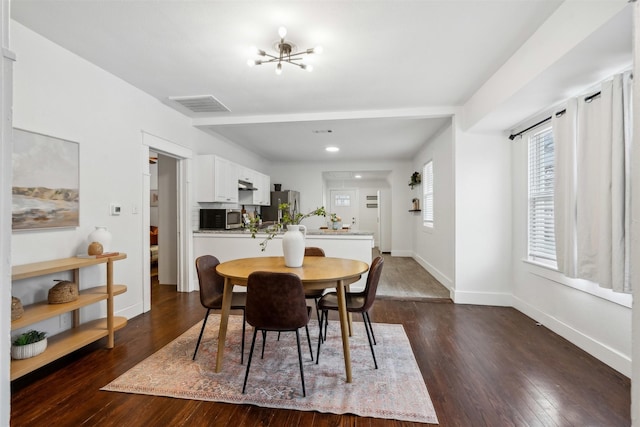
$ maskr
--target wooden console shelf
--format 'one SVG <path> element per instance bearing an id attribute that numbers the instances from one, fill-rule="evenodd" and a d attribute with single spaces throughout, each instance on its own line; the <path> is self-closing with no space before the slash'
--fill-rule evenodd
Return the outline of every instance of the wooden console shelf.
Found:
<path id="1" fill-rule="evenodd" d="M 79 269 L 100 264 L 106 264 L 106 285 L 83 289 L 79 293 L 79 297 L 76 301 L 60 304 L 49 304 L 45 301 L 32 304 L 24 307 L 24 316 L 11 322 L 11 329 L 16 330 L 44 320 L 70 312 L 73 314 L 73 328 L 49 338 L 47 348 L 44 353 L 32 358 L 11 361 L 11 380 L 16 379 L 61 357 L 104 337 L 108 337 L 107 348 L 114 348 L 114 332 L 126 325 L 127 319 L 123 317 L 116 317 L 113 313 L 114 309 L 113 298 L 117 295 L 124 293 L 127 289 L 126 285 L 113 284 L 113 262 L 127 258 L 125 254 L 121 253 L 110 257 L 100 258 L 82 258 L 74 257 L 14 266 L 12 270 L 12 281 L 46 275 L 64 271 L 73 271 L 73 281 L 80 286 Z M 98 319 L 80 324 L 79 317 L 79 309 L 104 300 L 107 304 L 107 318 Z"/>

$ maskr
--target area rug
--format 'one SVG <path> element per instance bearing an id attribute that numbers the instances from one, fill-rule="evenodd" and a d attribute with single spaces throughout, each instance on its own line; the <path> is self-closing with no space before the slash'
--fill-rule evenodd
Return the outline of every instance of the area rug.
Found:
<path id="1" fill-rule="evenodd" d="M 259 333 L 248 380 L 246 394 L 241 393 L 253 329 L 247 326 L 245 365 L 240 365 L 241 316 L 230 316 L 222 372 L 214 373 L 220 315 L 210 315 L 195 362 L 192 358 L 201 325 L 197 324 L 182 335 L 101 389 L 102 390 L 241 404 L 251 404 L 263 407 L 342 414 L 349 413 L 361 416 L 438 424 L 432 402 L 402 325 L 377 323 L 373 325 L 376 341 L 375 350 L 379 369 L 375 369 L 363 322 L 354 322 L 354 332 L 350 340 L 353 383 L 346 383 L 340 328 L 338 321 L 330 321 L 326 341 L 321 348 L 319 365 L 312 361 L 304 330 L 300 332 L 307 398 L 302 396 L 295 332 L 282 333 L 279 342 L 276 333 L 267 334 L 264 359 L 260 358 L 262 341 Z M 314 355 L 317 349 L 317 323 L 313 320 L 309 325 Z"/>

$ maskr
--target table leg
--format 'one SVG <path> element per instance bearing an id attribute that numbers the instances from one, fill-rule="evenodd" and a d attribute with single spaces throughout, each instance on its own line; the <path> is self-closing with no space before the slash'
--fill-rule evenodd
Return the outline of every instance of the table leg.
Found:
<path id="1" fill-rule="evenodd" d="M 344 281 L 340 280 L 336 289 L 338 298 L 338 307 L 340 319 L 341 332 L 342 336 L 346 376 L 346 382 L 351 384 L 352 380 L 351 363 L 350 357 L 349 338 L 349 323 L 346 302 Z"/>
<path id="2" fill-rule="evenodd" d="M 348 320 L 348 328 L 350 338 L 352 335 L 353 337 L 353 326 L 352 313 L 347 312 Z M 350 292 L 350 285 L 348 285 L 344 287 L 346 292 Z"/>
<path id="3" fill-rule="evenodd" d="M 222 368 L 226 335 L 231 304 L 233 288 L 233 284 L 229 278 L 225 278 L 223 298 L 218 340 L 218 347 L 216 361 L 215 372 L 220 372 Z"/>

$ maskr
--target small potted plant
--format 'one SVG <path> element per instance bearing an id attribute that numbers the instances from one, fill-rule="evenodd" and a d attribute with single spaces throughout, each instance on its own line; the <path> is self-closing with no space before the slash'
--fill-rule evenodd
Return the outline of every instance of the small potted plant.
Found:
<path id="1" fill-rule="evenodd" d="M 27 332 L 23 333 L 16 337 L 12 343 L 11 354 L 13 359 L 24 359 L 36 356 L 45 351 L 47 344 L 46 332 L 43 332 L 34 330 L 30 330 Z"/>
<path id="2" fill-rule="evenodd" d="M 413 189 L 415 185 L 417 185 L 421 183 L 421 174 L 418 172 L 416 171 L 411 175 L 410 180 L 408 185 Z"/>

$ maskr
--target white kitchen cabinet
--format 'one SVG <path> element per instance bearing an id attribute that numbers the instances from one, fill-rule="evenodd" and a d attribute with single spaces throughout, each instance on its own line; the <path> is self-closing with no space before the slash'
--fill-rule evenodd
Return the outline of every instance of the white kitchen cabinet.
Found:
<path id="1" fill-rule="evenodd" d="M 253 192 L 253 202 L 255 205 L 266 206 L 270 206 L 270 176 L 254 171 L 254 175 L 255 179 L 253 183 L 255 188 L 257 188 L 257 190 Z"/>
<path id="2" fill-rule="evenodd" d="M 211 202 L 238 203 L 238 165 L 226 159 L 213 155 L 201 155 L 196 157 L 196 202 Z"/>
<path id="3" fill-rule="evenodd" d="M 257 172 L 249 168 L 239 165 L 238 166 L 238 179 L 242 181 L 253 183 L 255 186 L 255 174 Z"/>

